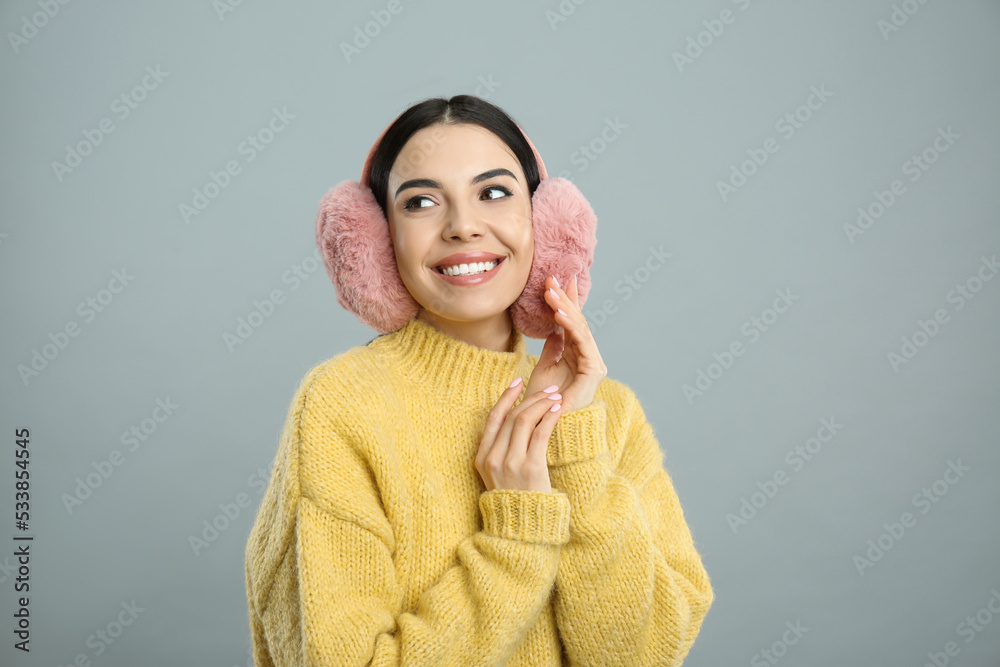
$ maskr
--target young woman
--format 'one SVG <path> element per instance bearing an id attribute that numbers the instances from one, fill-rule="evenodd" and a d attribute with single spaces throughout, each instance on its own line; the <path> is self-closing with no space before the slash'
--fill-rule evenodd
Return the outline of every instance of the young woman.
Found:
<path id="1" fill-rule="evenodd" d="M 385 130 L 366 160 L 361 183 L 343 182 L 324 197 L 316 223 L 316 235 L 340 303 L 383 335 L 322 363 L 305 375 L 287 414 L 269 484 L 246 545 L 246 578 L 254 658 L 257 667 L 303 665 L 681 665 L 714 599 L 651 425 L 632 389 L 610 378 L 582 310 L 596 236 L 593 211 L 569 180 L 547 178 L 540 156 L 515 122 L 498 107 L 473 96 L 429 99 L 409 108 Z M 540 356 L 526 354 L 525 335 L 547 339 Z"/>

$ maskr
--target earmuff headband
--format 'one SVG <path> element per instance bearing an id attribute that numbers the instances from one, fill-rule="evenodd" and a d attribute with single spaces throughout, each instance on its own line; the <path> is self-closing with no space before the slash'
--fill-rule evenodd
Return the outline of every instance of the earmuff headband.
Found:
<path id="1" fill-rule="evenodd" d="M 370 175 L 375 155 L 380 144 L 387 131 L 395 123 L 394 119 L 380 134 L 371 148 L 363 165 L 360 183 L 365 186 L 370 187 Z M 518 124 L 518 128 L 533 152 L 537 163 L 540 180 L 546 180 L 548 175 L 541 157 L 534 145 Z"/>

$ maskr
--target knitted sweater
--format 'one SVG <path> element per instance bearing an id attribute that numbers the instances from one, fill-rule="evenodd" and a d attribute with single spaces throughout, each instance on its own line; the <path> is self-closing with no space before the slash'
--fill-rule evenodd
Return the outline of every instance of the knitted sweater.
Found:
<path id="1" fill-rule="evenodd" d="M 500 666 L 583 665 L 680 665 L 691 648 L 714 597 L 652 429 L 634 392 L 622 383 L 605 378 L 590 405 L 561 414 L 546 449 L 552 492 L 486 489 L 474 464 L 487 414 L 514 377 L 528 379 L 539 357 L 528 354 L 524 336 L 515 330 L 509 352 L 498 352 L 459 341 L 414 317 L 401 329 L 325 361 L 306 374 L 289 408 L 268 485 L 249 536 L 244 562 L 255 667 L 354 665 Z"/>

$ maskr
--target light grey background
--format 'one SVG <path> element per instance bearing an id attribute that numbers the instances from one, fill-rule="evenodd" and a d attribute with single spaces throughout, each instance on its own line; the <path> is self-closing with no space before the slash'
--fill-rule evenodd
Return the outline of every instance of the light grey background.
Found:
<path id="1" fill-rule="evenodd" d="M 686 665 L 771 665 L 760 651 L 775 649 L 784 665 L 923 665 L 954 640 L 960 667 L 1000 665 L 1000 595 L 998 338 L 1000 283 L 981 262 L 999 256 L 1000 6 L 995 1 L 786 3 L 716 1 L 699 3 L 401 2 L 402 9 L 349 63 L 340 49 L 388 3 L 243 2 L 220 15 L 217 3 L 54 2 L 50 19 L 36 0 L 2 5 L 3 158 L 0 281 L 3 298 L 0 504 L 4 539 L 13 545 L 15 428 L 31 430 L 31 656 L 13 650 L 13 546 L 0 549 L 3 665 L 68 665 L 81 653 L 98 665 L 250 665 L 242 553 L 293 393 L 309 368 L 376 335 L 339 306 L 315 251 L 313 225 L 320 198 L 342 179 L 358 180 L 364 156 L 381 130 L 408 105 L 427 97 L 477 93 L 509 111 L 536 144 L 551 175 L 572 178 L 599 214 L 598 244 L 586 312 L 611 376 L 633 387 L 648 412 L 717 596 Z M 231 159 L 242 169 L 188 225 L 179 210 Z M 725 201 L 717 185 L 770 138 L 779 148 Z M 853 243 L 845 229 L 897 178 L 906 189 Z M 118 449 L 122 464 L 70 513 L 64 497 Z M 224 340 L 275 289 L 284 301 L 232 352 Z M 41 372 L 23 381 L 19 369 L 72 321 L 80 327 Z M 105 118 L 115 126 L 70 173 L 57 175 L 54 167 Z M 948 318 L 907 363 L 893 367 L 889 358 L 941 308 Z M 197 555 L 189 542 L 241 495 L 251 503 Z M 275 107 L 295 116 L 252 161 L 238 147 L 269 124 Z M 816 435 L 824 417 L 843 426 L 799 470 L 786 455 Z M 134 277 L 90 322 L 78 308 L 123 270 Z M 158 399 L 178 406 L 133 452 L 119 438 L 154 415 Z M 143 610 L 110 646 L 92 638 L 133 601 Z M 125 119 L 111 105 L 142 83 L 148 67 L 164 72 Z M 755 341 L 747 334 L 783 289 L 796 298 Z M 935 162 L 914 182 L 904 163 L 928 149 Z M 951 460 L 969 469 L 938 484 L 933 505 L 918 495 L 944 477 Z M 702 53 L 680 68 L 675 60 L 701 32 Z M 726 368 L 709 366 L 736 341 L 745 351 Z M 855 561 L 881 540 L 888 550 L 863 570 Z M 716 377 L 702 395 L 686 396 L 701 370 Z M 744 499 L 761 505 L 745 524 L 731 524 Z M 804 120 L 791 137 L 775 123 L 796 110 Z M 672 256 L 656 271 L 644 271 L 651 247 Z M 886 531 L 906 511 L 914 520 L 897 539 Z M 976 295 L 959 309 L 954 289 L 970 281 Z M 625 126 L 609 144 L 600 142 L 608 118 Z M 938 155 L 933 148 L 939 128 L 958 136 Z M 788 622 L 809 629 L 792 645 L 783 644 Z M 832 95 L 807 108 L 813 86 Z M 752 495 L 784 471 L 786 484 Z"/>

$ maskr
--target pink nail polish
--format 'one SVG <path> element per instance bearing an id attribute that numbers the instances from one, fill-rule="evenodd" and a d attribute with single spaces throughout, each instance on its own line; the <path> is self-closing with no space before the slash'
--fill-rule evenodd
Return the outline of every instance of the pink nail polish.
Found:
<path id="1" fill-rule="evenodd" d="M 521 382 L 522 378 L 520 377 L 516 377 L 509 386 L 509 388 L 511 388 L 517 385 Z"/>
<path id="2" fill-rule="evenodd" d="M 553 280 L 557 286 L 558 287 L 561 289 L 561 285 L 560 285 L 558 280 L 553 274 L 552 276 Z"/>
<path id="3" fill-rule="evenodd" d="M 561 394 L 557 393 L 553 393 L 548 396 L 548 398 L 554 400 L 558 400 L 562 398 Z"/>
<path id="4" fill-rule="evenodd" d="M 548 291 L 557 299 L 559 299 L 560 298 L 557 292 L 555 292 L 555 290 L 551 288 L 550 287 Z"/>
<path id="5" fill-rule="evenodd" d="M 558 311 L 557 312 L 565 316 L 566 315 L 565 311 L 564 311 L 560 308 L 556 310 Z"/>
<path id="6" fill-rule="evenodd" d="M 552 385 L 542 390 L 545 393 L 549 393 L 554 392 L 558 390 L 558 386 L 556 385 Z"/>
<path id="7" fill-rule="evenodd" d="M 560 409 L 561 405 L 557 403 L 550 408 L 549 412 L 554 412 Z"/>

